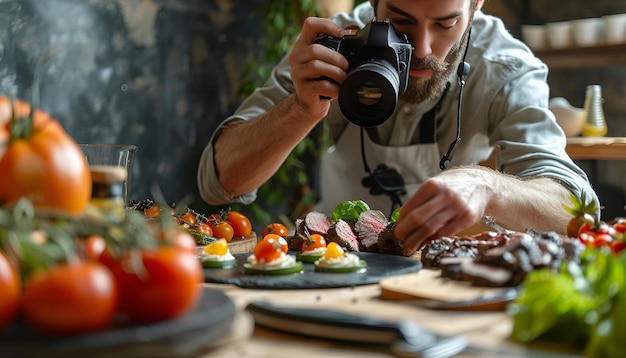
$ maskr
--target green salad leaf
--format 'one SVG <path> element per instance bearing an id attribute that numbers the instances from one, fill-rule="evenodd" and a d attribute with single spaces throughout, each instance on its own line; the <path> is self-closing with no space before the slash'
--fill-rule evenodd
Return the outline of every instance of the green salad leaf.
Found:
<path id="1" fill-rule="evenodd" d="M 368 204 L 361 200 L 356 200 L 354 201 L 346 201 L 339 204 L 335 207 L 331 216 L 331 221 L 335 222 L 341 219 L 348 221 L 356 221 L 359 217 L 361 213 L 371 209 Z"/>
<path id="2" fill-rule="evenodd" d="M 389 220 L 390 223 L 394 223 L 397 222 L 398 219 L 400 214 L 400 209 L 402 208 L 396 208 L 392 213 Z"/>
<path id="3" fill-rule="evenodd" d="M 541 340 L 562 344 L 581 350 L 587 357 L 626 357 L 626 341 L 622 337 L 626 327 L 626 254 L 617 256 L 609 250 L 588 248 L 582 253 L 580 264 L 573 261 L 566 262 L 556 271 L 547 268 L 529 273 L 522 284 L 520 295 L 506 310 L 514 319 L 512 338 L 520 342 L 529 342 Z"/>

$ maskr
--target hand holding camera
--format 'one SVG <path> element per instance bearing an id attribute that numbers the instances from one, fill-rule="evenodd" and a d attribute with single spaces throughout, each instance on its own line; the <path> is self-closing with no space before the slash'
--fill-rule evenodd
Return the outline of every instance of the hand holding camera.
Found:
<path id="1" fill-rule="evenodd" d="M 400 95 L 405 92 L 408 82 L 412 47 L 406 35 L 397 33 L 389 22 L 374 20 L 361 30 L 347 30 L 342 39 L 331 36 L 320 36 L 314 42 L 325 46 L 343 55 L 349 61 L 349 67 L 347 75 L 340 88 L 338 100 L 340 108 L 345 117 L 353 123 L 363 127 L 373 127 L 381 124 L 389 118 L 395 109 Z"/>

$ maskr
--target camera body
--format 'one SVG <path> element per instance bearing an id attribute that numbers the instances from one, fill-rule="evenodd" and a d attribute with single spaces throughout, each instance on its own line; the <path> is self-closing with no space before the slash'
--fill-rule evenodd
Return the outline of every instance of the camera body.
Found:
<path id="1" fill-rule="evenodd" d="M 405 185 L 403 178 L 395 169 L 388 167 L 384 164 L 379 164 L 371 174 L 363 178 L 361 184 L 365 187 L 370 189 L 370 194 L 375 195 L 379 195 L 384 194 L 388 195 L 393 194 L 398 194 L 402 195 L 406 194 Z"/>
<path id="2" fill-rule="evenodd" d="M 391 24 L 386 21 L 374 20 L 361 30 L 347 30 L 343 38 L 337 38 L 326 35 L 320 37 L 314 41 L 342 54 L 349 61 L 349 68 L 346 79 L 341 86 L 338 99 L 339 106 L 344 116 L 354 124 L 364 127 L 373 127 L 383 123 L 392 115 L 401 94 L 405 92 L 408 84 L 412 47 L 405 34 L 397 33 Z"/>

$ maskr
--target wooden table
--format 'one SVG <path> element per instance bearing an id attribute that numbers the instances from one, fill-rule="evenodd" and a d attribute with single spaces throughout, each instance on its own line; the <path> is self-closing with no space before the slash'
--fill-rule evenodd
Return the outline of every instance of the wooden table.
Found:
<path id="1" fill-rule="evenodd" d="M 626 137 L 571 137 L 567 139 L 567 145 L 566 150 L 572 159 L 608 160 L 626 160 Z"/>
<path id="2" fill-rule="evenodd" d="M 207 284 L 207 286 L 223 290 L 235 303 L 241 312 L 234 327 L 235 333 L 219 346 L 208 351 L 204 357 L 218 358 L 235 357 L 266 357 L 270 358 L 281 357 L 314 358 L 327 357 L 391 357 L 389 347 L 337 342 L 283 333 L 260 327 L 254 327 L 252 318 L 244 309 L 247 304 L 253 300 L 266 300 L 277 304 L 308 307 L 330 308 L 342 311 L 393 320 L 409 319 L 437 333 L 449 335 L 462 334 L 469 338 L 472 345 L 457 357 L 573 357 L 572 352 L 565 352 L 562 347 L 539 346 L 524 346 L 508 339 L 512 328 L 512 319 L 503 311 L 485 311 L 477 312 L 430 310 L 417 307 L 405 302 L 383 300 L 379 298 L 381 290 L 378 284 L 343 288 L 304 290 L 266 290 L 244 289 L 229 285 Z"/>

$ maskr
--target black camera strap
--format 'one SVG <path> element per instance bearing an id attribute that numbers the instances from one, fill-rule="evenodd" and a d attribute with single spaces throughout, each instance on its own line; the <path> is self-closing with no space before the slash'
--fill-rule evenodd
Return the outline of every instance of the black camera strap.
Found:
<path id="1" fill-rule="evenodd" d="M 373 195 L 386 194 L 392 201 L 391 211 L 402 206 L 400 195 L 405 193 L 404 185 L 404 181 L 400 174 L 392 168 L 387 168 L 384 163 L 378 165 L 378 166 L 373 172 L 367 162 L 365 146 L 365 131 L 367 131 L 369 138 L 374 142 L 380 144 L 380 136 L 376 127 L 360 127 L 360 136 L 361 152 L 364 169 L 367 174 L 363 181 L 365 186 L 370 188 L 370 193 Z M 418 126 L 419 130 L 419 144 L 425 144 L 435 143 L 436 135 L 437 121 L 436 117 L 449 87 L 448 83 L 441 97 L 435 106 L 427 112 L 423 114 Z M 380 184 L 377 176 L 380 172 L 384 172 L 395 177 L 395 181 L 400 184 L 390 188 Z"/>

